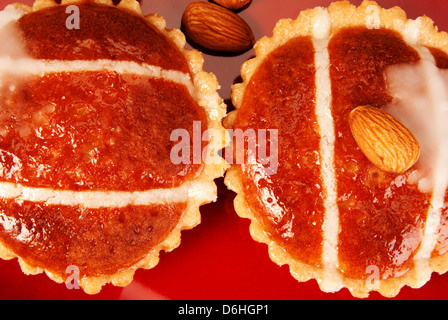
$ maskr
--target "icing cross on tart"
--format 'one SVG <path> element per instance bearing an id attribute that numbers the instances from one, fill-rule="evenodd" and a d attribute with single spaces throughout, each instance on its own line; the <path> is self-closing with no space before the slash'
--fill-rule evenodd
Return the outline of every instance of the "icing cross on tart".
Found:
<path id="1" fill-rule="evenodd" d="M 226 163 L 216 153 L 224 144 L 218 137 L 210 136 L 204 158 L 199 162 L 173 163 L 170 153 L 176 142 L 169 138 L 175 129 L 192 133 L 194 123 L 200 123 L 203 132 L 211 127 L 210 135 L 217 132 L 224 136 L 221 120 L 225 113 L 225 105 L 216 92 L 218 85 L 215 77 L 202 71 L 203 58 L 199 52 L 184 49 L 185 38 L 179 30 L 166 30 L 164 20 L 156 15 L 143 16 L 136 1 L 121 1 L 118 7 L 107 1 L 74 1 L 80 15 L 79 28 L 66 28 L 68 1 L 63 4 L 40 0 L 31 7 L 17 4 L 8 6 L 0 15 L 2 39 L 11 44 L 0 56 L 0 228 L 1 257 L 6 258 L 18 257 L 25 273 L 45 272 L 56 281 L 64 282 L 70 274 L 65 270 L 78 270 L 79 285 L 88 293 L 97 293 L 103 284 L 128 285 L 137 268 L 151 268 L 157 264 L 160 250 L 170 251 L 180 245 L 180 231 L 196 226 L 200 221 L 199 206 L 216 199 L 216 186 L 213 180 L 223 175 Z M 204 141 L 199 147 L 201 151 L 207 145 Z"/>
<path id="2" fill-rule="evenodd" d="M 360 106 L 383 108 L 406 123 L 406 117 L 401 117 L 387 82 L 386 70 L 397 65 L 417 66 L 422 60 L 432 65 L 426 73 L 448 66 L 448 34 L 438 31 L 428 17 L 408 21 L 400 8 L 382 9 L 373 1 L 364 1 L 358 8 L 342 0 L 327 7 L 302 11 L 296 20 L 279 20 L 271 37 L 263 37 L 255 46 L 256 57 L 242 66 L 242 83 L 233 86 L 232 97 L 236 109 L 229 117 L 233 129 L 278 129 L 278 171 L 275 175 L 264 176 L 256 164 L 233 165 L 226 175 L 226 184 L 237 193 L 235 208 L 240 216 L 251 219 L 251 235 L 258 241 L 268 244 L 270 257 L 279 264 L 288 264 L 293 276 L 302 282 L 315 278 L 323 291 L 334 292 L 346 286 L 355 296 L 366 297 L 371 290 L 376 290 L 387 296 L 395 296 L 403 285 L 419 287 L 428 281 L 433 271 L 444 272 L 448 269 L 447 236 L 447 171 L 439 165 L 433 169 L 444 177 L 429 190 L 422 188 L 427 167 L 425 154 L 405 172 L 397 173 L 383 170 L 370 161 L 356 143 L 349 125 L 349 114 Z M 426 134 L 431 136 L 436 119 L 423 114 Z M 422 135 L 409 123 L 410 131 L 422 140 Z M 428 144 L 421 140 L 422 153 L 426 153 Z M 377 12 L 376 24 L 372 26 L 372 12 Z M 430 78 L 424 77 L 421 82 L 431 85 Z M 434 108 L 441 108 L 436 103 L 426 109 Z"/>

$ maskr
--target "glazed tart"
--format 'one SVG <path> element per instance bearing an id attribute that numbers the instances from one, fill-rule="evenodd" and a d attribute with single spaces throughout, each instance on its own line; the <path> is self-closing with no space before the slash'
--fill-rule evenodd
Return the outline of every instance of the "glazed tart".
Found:
<path id="1" fill-rule="evenodd" d="M 443 69 L 448 67 L 448 34 L 438 31 L 429 17 L 410 20 L 400 8 L 383 9 L 374 2 L 364 1 L 358 8 L 346 1 L 332 3 L 327 9 L 319 7 L 301 12 L 296 20 L 285 19 L 278 22 L 271 37 L 263 37 L 255 46 L 256 57 L 243 65 L 241 74 L 243 81 L 232 88 L 232 100 L 236 109 L 226 117 L 224 126 L 243 133 L 246 143 L 240 148 L 234 143 L 235 160 L 225 179 L 227 186 L 236 192 L 235 209 L 241 217 L 251 219 L 250 232 L 254 239 L 268 245 L 270 258 L 280 265 L 288 264 L 293 276 L 300 281 L 316 279 L 322 291 L 334 292 L 347 287 L 355 297 L 367 297 L 371 291 L 378 291 L 385 296 L 396 296 L 403 286 L 420 287 L 430 279 L 432 272 L 445 273 L 448 268 L 448 203 L 446 160 L 446 131 L 437 131 L 439 119 L 446 119 L 440 100 L 431 88 L 444 83 Z M 360 106 L 386 110 L 415 135 L 421 146 L 421 156 L 415 164 L 402 172 L 390 172 L 373 163 L 359 147 L 349 123 L 350 114 Z M 419 119 L 414 123 L 406 116 L 415 112 L 406 95 L 413 97 L 421 92 L 427 99 Z M 250 132 L 267 132 L 250 147 Z M 422 137 L 432 137 L 436 144 L 433 150 Z M 265 157 L 253 156 L 264 145 Z M 269 156 L 279 161 L 276 165 L 269 164 Z M 235 161 L 238 155 L 244 155 L 244 162 Z M 404 104 L 406 109 L 400 111 L 398 106 Z M 404 82 L 408 88 L 399 87 Z"/>
<path id="2" fill-rule="evenodd" d="M 226 166 L 218 151 L 223 147 L 225 131 L 221 124 L 226 111 L 225 105 L 217 93 L 218 85 L 215 76 L 202 70 L 203 58 L 198 51 L 184 49 L 185 37 L 179 30 L 166 30 L 164 18 L 155 14 L 143 16 L 136 0 L 123 0 L 116 6 L 109 0 L 55 2 L 50 0 L 37 0 L 32 7 L 16 4 L 7 7 L 0 14 L 1 37 L 6 46 L 1 50 L 0 129 L 0 256 L 5 259 L 18 258 L 22 270 L 28 274 L 45 273 L 56 282 L 76 281 L 88 293 L 97 293 L 106 282 L 121 286 L 129 285 L 137 268 L 152 268 L 157 264 L 160 250 L 171 251 L 180 244 L 180 232 L 200 224 L 199 206 L 216 200 L 217 192 L 214 179 L 223 176 Z"/>

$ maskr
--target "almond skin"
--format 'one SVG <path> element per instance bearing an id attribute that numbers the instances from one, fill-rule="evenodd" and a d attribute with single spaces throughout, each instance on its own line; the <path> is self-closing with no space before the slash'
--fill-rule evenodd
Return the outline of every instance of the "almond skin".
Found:
<path id="1" fill-rule="evenodd" d="M 414 165 L 417 161 L 420 155 L 420 147 L 418 141 L 414 136 L 404 125 L 387 113 L 377 108 L 369 106 L 360 106 L 353 110 L 349 116 L 349 123 L 353 136 L 359 147 L 366 157 L 375 165 L 386 172 L 399 174 L 404 172 Z"/>
<path id="2" fill-rule="evenodd" d="M 214 1 L 222 6 L 227 8 L 231 10 L 238 10 L 245 6 L 252 1 L 250 0 L 216 0 Z"/>
<path id="3" fill-rule="evenodd" d="M 254 38 L 253 33 L 249 25 L 240 17 L 233 12 L 225 8 L 218 5 L 202 1 L 197 1 L 189 4 L 186 9 L 182 17 L 182 24 L 187 35 L 196 43 L 207 49 L 220 52 L 229 52 L 233 53 L 245 51 L 254 45 Z"/>

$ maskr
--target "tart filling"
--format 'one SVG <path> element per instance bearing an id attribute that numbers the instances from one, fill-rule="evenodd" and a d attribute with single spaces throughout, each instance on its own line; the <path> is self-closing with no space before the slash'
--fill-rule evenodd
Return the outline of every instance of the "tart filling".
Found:
<path id="1" fill-rule="evenodd" d="M 380 266 L 381 274 L 389 273 L 393 277 L 410 268 L 411 258 L 422 240 L 422 230 L 430 202 L 430 195 L 420 192 L 415 185 L 395 183 L 396 174 L 387 174 L 370 163 L 356 145 L 347 122 L 348 113 L 357 106 L 363 105 L 384 106 L 391 102 L 392 98 L 388 95 L 383 75 L 388 65 L 403 63 L 414 63 L 420 59 L 417 52 L 406 44 L 398 34 L 389 30 L 374 30 L 350 28 L 339 31 L 331 40 L 328 47 L 331 64 L 330 75 L 332 86 L 332 114 L 335 125 L 335 132 L 338 137 L 335 141 L 335 172 L 338 179 L 337 185 L 338 191 L 337 198 L 343 200 L 338 205 L 340 220 L 339 253 L 340 266 L 348 277 L 359 278 L 367 277 L 366 268 L 370 265 Z"/>
<path id="2" fill-rule="evenodd" d="M 3 157 L 2 168 L 2 181 L 17 183 L 25 186 L 75 190 L 107 190 L 136 191 L 157 188 L 177 187 L 184 182 L 195 177 L 201 169 L 201 164 L 193 164 L 192 154 L 189 164 L 174 164 L 170 158 L 170 153 L 176 142 L 170 140 L 171 132 L 182 127 L 193 137 L 193 121 L 201 123 L 201 135 L 207 127 L 205 111 L 199 108 L 185 86 L 158 78 L 128 74 L 121 75 L 115 72 L 88 72 L 53 73 L 42 76 L 23 78 L 4 84 L 0 102 L 5 108 L 1 117 L 2 135 L 0 146 Z"/>
<path id="3" fill-rule="evenodd" d="M 6 259 L 18 257 L 24 273 L 46 272 L 54 281 L 63 282 L 68 278 L 67 268 L 75 266 L 79 272 L 79 284 L 88 293 L 97 293 L 104 284 L 128 285 L 136 269 L 155 267 L 160 250 L 171 251 L 180 244 L 180 231 L 192 228 L 200 222 L 199 207 L 216 199 L 216 186 L 213 180 L 223 175 L 227 164 L 217 153 L 224 145 L 225 133 L 220 123 L 225 113 L 225 105 L 217 93 L 218 86 L 215 76 L 202 71 L 203 58 L 199 52 L 184 49 L 185 39 L 179 30 L 166 30 L 164 20 L 156 15 L 143 16 L 136 1 L 126 0 L 116 6 L 110 1 L 64 1 L 61 5 L 49 0 L 39 0 L 31 7 L 18 4 L 8 6 L 2 13 L 0 35 L 13 45 L 0 52 L 0 75 L 2 79 L 0 90 L 0 194 L 2 201 L 0 212 L 0 256 Z M 179 141 L 171 137 L 177 129 L 192 137 L 199 134 L 199 145 L 192 138 L 186 147 L 201 151 L 199 162 L 193 152 L 180 163 L 172 161 L 172 151 Z M 80 15 L 79 28 L 74 29 L 66 27 L 68 5 L 75 5 Z"/>
<path id="4" fill-rule="evenodd" d="M 413 180 L 412 173 L 426 169 L 422 161 L 402 174 L 388 173 L 378 168 L 365 157 L 352 136 L 348 121 L 348 114 L 358 106 L 367 105 L 380 108 L 388 107 L 392 112 L 394 100 L 386 79 L 386 72 L 391 65 L 417 65 L 423 60 L 442 68 L 446 67 L 448 40 L 447 34 L 437 32 L 430 19 L 408 20 L 400 8 L 382 9 L 375 2 L 365 1 L 357 8 L 346 2 L 336 2 L 327 8 L 317 8 L 302 12 L 296 20 L 280 20 L 270 38 L 264 37 L 255 45 L 256 57 L 242 66 L 243 83 L 233 86 L 232 99 L 236 109 L 227 119 L 233 129 L 278 129 L 278 171 L 268 176 L 258 162 L 231 166 L 226 175 L 226 184 L 238 194 L 235 200 L 236 211 L 240 216 L 252 219 L 251 234 L 256 240 L 268 244 L 271 257 L 278 264 L 289 264 L 291 272 L 301 282 L 315 277 L 323 291 L 332 292 L 346 286 L 355 296 L 364 297 L 373 289 L 387 296 L 395 296 L 403 285 L 420 286 L 428 280 L 432 271 L 445 272 L 448 267 L 444 253 L 437 248 L 445 247 L 446 206 L 435 200 L 437 192 L 445 194 L 447 185 L 437 186 L 438 190 L 422 190 Z M 374 20 L 377 24 L 372 26 L 372 12 L 377 14 Z M 249 152 L 248 148 L 234 152 Z M 437 234 L 437 244 L 431 240 Z"/>

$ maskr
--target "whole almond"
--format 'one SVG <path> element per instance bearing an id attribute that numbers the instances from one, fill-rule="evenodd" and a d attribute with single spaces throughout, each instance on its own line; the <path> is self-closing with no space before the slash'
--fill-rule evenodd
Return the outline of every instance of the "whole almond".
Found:
<path id="1" fill-rule="evenodd" d="M 245 6 L 252 1 L 250 0 L 215 0 L 215 2 L 231 10 L 236 10 L 240 9 Z"/>
<path id="2" fill-rule="evenodd" d="M 353 136 L 359 147 L 367 158 L 375 165 L 386 172 L 395 173 L 402 173 L 414 165 L 417 161 L 420 155 L 420 147 L 418 141 L 414 136 L 404 125 L 387 113 L 377 108 L 369 106 L 360 106 L 353 110 L 349 116 L 349 123 Z"/>
<path id="3" fill-rule="evenodd" d="M 252 30 L 244 20 L 233 12 L 225 8 L 218 5 L 202 1 L 197 1 L 189 4 L 186 9 L 182 17 L 182 24 L 187 35 L 196 43 L 203 47 L 214 51 L 225 52 L 242 52 L 252 47 L 254 43 L 254 38 Z"/>

